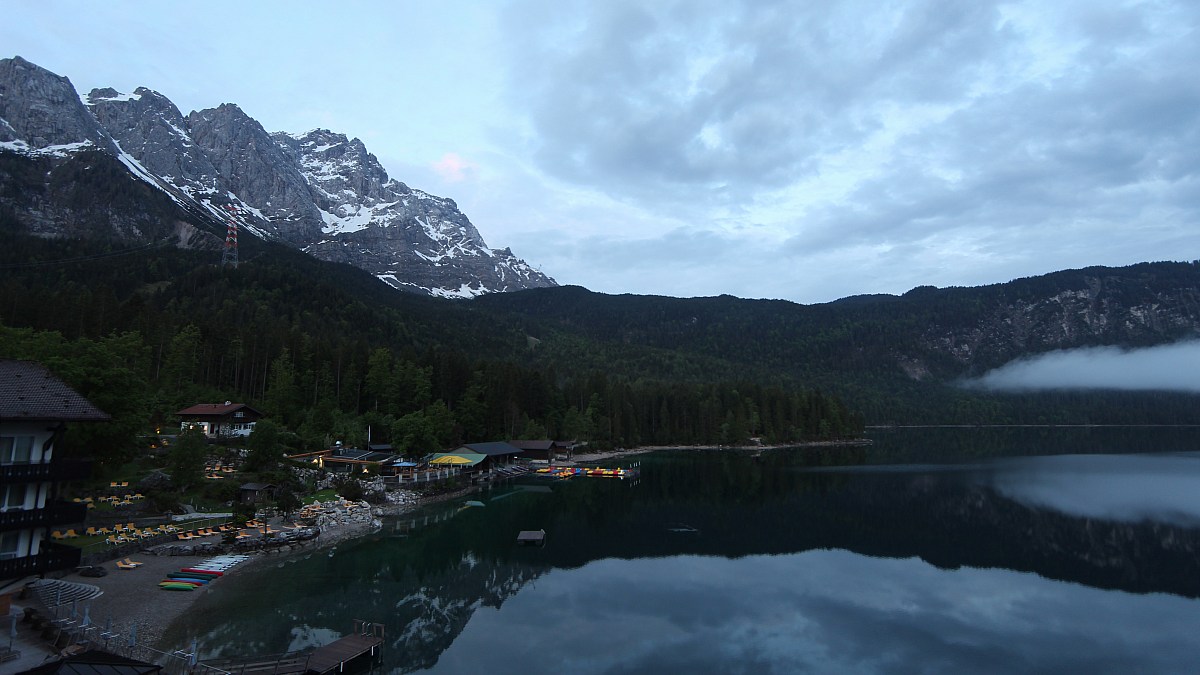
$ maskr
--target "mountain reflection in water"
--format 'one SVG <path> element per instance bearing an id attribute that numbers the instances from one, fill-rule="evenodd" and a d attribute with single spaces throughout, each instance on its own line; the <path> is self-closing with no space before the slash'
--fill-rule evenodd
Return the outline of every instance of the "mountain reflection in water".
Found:
<path id="1" fill-rule="evenodd" d="M 985 434 L 938 445 L 936 435 L 889 433 L 871 448 L 771 450 L 756 459 L 744 453 L 687 451 L 644 457 L 641 481 L 575 480 L 531 491 L 502 488 L 475 496 L 488 508 L 461 509 L 458 503 L 387 521 L 381 533 L 326 552 L 222 579 L 168 635 L 182 644 L 196 636 L 204 656 L 257 655 L 326 642 L 360 618 L 388 625 L 385 670 L 453 672 L 793 672 L 799 669 L 879 671 L 1113 672 L 1187 670 L 1200 660 L 1191 638 L 1200 626 L 1200 535 L 1187 494 L 1200 494 L 1200 455 L 1193 453 L 1200 431 L 1159 436 L 1151 447 L 1174 454 L 1049 457 L 1055 440 L 1044 433 L 999 442 Z M 1144 449 L 1148 433 L 1116 441 L 1101 431 L 1060 430 L 1062 447 L 1099 452 Z M 546 529 L 544 548 L 517 548 L 513 537 L 522 529 Z M 876 466 L 891 458 L 909 465 Z M 1168 478 L 1171 490 L 1153 489 Z"/>

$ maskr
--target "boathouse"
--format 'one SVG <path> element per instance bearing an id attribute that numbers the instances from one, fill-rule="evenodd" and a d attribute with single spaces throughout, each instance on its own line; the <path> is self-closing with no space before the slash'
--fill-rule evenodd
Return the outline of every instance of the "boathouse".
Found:
<path id="1" fill-rule="evenodd" d="M 467 452 L 484 455 L 488 458 L 482 463 L 485 471 L 511 465 L 521 453 L 520 449 L 507 442 L 498 441 L 497 442 L 474 443 L 461 446 L 454 451 L 458 454 Z"/>
<path id="2" fill-rule="evenodd" d="M 552 462 L 557 459 L 571 459 L 571 444 L 562 441 L 546 440 L 513 440 L 508 443 L 520 450 L 519 457 L 532 460 Z"/>

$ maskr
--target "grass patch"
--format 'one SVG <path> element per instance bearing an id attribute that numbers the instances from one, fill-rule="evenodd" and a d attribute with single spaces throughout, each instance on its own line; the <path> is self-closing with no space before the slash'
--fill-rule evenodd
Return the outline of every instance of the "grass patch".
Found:
<path id="1" fill-rule="evenodd" d="M 301 500 L 303 505 L 308 505 L 313 503 L 318 500 L 324 502 L 330 501 L 336 499 L 338 496 L 337 491 L 331 488 L 327 488 L 316 493 L 305 497 Z"/>

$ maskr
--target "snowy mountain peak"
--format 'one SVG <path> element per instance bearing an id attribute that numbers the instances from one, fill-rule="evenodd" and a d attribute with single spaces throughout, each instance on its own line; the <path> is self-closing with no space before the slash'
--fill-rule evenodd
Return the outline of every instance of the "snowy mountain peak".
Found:
<path id="1" fill-rule="evenodd" d="M 360 140 L 323 128 L 300 133 L 270 133 L 232 102 L 183 115 L 167 97 L 143 86 L 128 94 L 109 88 L 95 89 L 81 99 L 69 81 L 19 58 L 0 60 L 0 150 L 47 154 L 97 147 L 119 159 L 135 177 L 159 188 L 189 213 L 205 213 L 215 221 L 227 220 L 232 205 L 238 222 L 256 236 L 278 239 L 326 260 L 348 263 L 365 269 L 396 288 L 439 296 L 458 297 L 556 284 L 506 250 L 490 250 L 475 227 L 451 199 L 434 196 L 392 179 Z"/>
<path id="2" fill-rule="evenodd" d="M 68 78 L 57 75 L 19 57 L 0 60 L 0 137 L 4 149 L 21 152 L 38 152 L 55 155 L 74 152 L 84 149 L 101 149 L 115 154 L 116 149 L 110 137 L 89 113 Z"/>

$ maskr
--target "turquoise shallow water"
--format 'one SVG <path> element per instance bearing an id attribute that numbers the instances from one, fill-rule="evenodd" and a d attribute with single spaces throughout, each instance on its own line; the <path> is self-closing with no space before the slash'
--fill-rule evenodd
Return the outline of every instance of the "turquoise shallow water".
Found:
<path id="1" fill-rule="evenodd" d="M 383 531 L 328 551 L 223 579 L 172 634 L 182 643 L 196 639 L 205 658 L 277 653 L 324 644 L 349 631 L 355 618 L 387 624 L 384 672 L 508 673 L 711 672 L 1181 672 L 1200 662 L 1194 639 L 1200 624 L 1200 432 L 1193 430 L 1062 430 L 935 430 L 882 432 L 870 448 L 772 450 L 757 458 L 748 453 L 683 451 L 639 457 L 644 471 L 637 482 L 593 479 L 511 485 L 473 496 L 483 507 L 448 504 L 386 522 Z M 518 530 L 542 528 L 549 535 L 543 548 L 515 547 Z"/>

